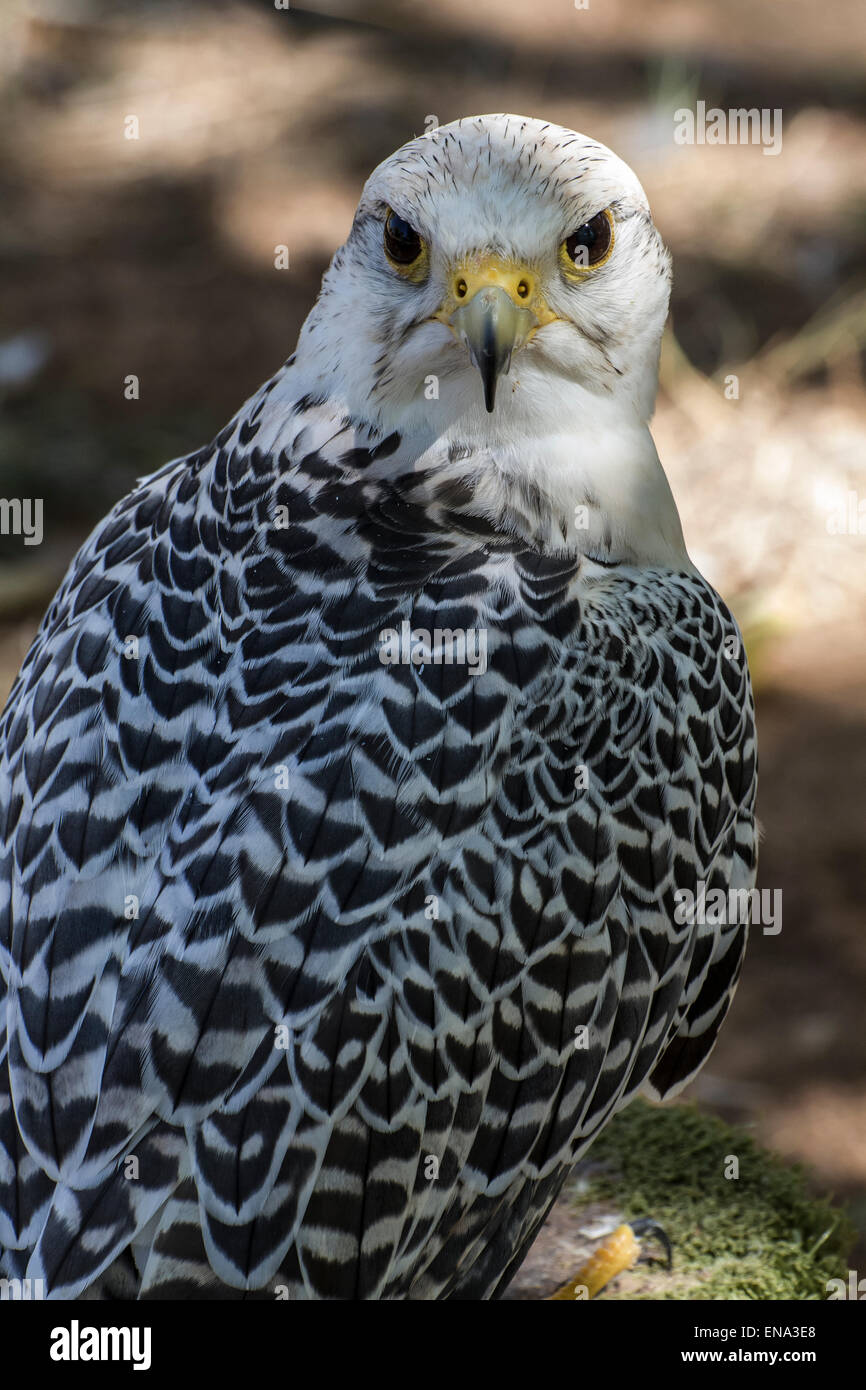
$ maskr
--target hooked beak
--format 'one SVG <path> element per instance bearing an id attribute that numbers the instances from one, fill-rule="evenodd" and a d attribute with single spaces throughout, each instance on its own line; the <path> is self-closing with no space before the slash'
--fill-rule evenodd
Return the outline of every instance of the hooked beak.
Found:
<path id="1" fill-rule="evenodd" d="M 492 285 L 476 292 L 470 301 L 457 309 L 450 319 L 450 323 L 458 336 L 468 347 L 471 358 L 481 375 L 486 409 L 490 414 L 494 410 L 496 387 L 500 375 L 508 375 L 513 351 L 524 343 L 538 322 L 531 310 L 517 306 L 502 286 Z"/>
<path id="2" fill-rule="evenodd" d="M 473 363 L 481 374 L 486 410 L 493 413 L 498 379 L 509 372 L 513 352 L 523 346 L 537 328 L 555 317 L 547 307 L 537 287 L 537 277 L 528 269 L 489 258 L 479 265 L 459 267 L 452 276 L 450 292 L 435 317 L 449 326 L 457 338 L 467 346 Z"/>

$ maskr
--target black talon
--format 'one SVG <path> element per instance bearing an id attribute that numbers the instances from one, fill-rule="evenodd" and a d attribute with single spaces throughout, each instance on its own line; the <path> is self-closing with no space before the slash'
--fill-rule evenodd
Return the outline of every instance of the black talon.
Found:
<path id="1" fill-rule="evenodd" d="M 667 1234 L 658 1222 L 651 1218 L 643 1218 L 629 1223 L 632 1231 L 636 1237 L 653 1236 L 658 1240 L 664 1251 L 664 1262 L 667 1269 L 672 1269 L 672 1244 Z"/>

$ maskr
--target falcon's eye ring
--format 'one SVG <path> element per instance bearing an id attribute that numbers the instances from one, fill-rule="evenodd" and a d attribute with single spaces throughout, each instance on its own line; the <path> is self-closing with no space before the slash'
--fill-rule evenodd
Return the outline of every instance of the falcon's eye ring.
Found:
<path id="1" fill-rule="evenodd" d="M 561 246 L 560 253 L 565 269 L 572 275 L 596 268 L 605 263 L 612 251 L 614 240 L 614 228 L 613 217 L 609 210 L 605 209 L 583 224 L 567 237 Z"/>
<path id="2" fill-rule="evenodd" d="M 424 251 L 424 243 L 418 232 L 404 219 L 392 210 L 388 209 L 384 225 L 384 246 L 387 258 L 402 274 L 414 267 Z"/>

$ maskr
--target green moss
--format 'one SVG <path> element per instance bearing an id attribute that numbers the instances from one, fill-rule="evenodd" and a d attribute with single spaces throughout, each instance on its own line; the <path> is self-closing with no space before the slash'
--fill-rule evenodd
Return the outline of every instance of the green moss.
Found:
<path id="1" fill-rule="evenodd" d="M 788 1166 L 759 1146 L 747 1133 L 691 1106 L 657 1106 L 638 1100 L 611 1122 L 592 1146 L 588 1184 L 575 1200 L 579 1206 L 614 1203 L 626 1220 L 650 1215 L 664 1227 L 674 1247 L 674 1271 L 642 1264 L 619 1278 L 603 1298 L 793 1300 L 825 1300 L 827 1280 L 844 1276 L 855 1233 L 845 1213 L 811 1192 L 803 1169 Z M 733 1169 L 732 1158 L 738 1160 L 738 1178 L 724 1176 Z"/>

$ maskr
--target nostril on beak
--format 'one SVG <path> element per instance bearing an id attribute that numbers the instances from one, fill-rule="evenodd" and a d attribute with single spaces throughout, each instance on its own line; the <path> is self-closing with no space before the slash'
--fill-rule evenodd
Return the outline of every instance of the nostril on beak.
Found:
<path id="1" fill-rule="evenodd" d="M 465 279 L 461 278 L 457 282 L 455 288 L 457 298 L 463 299 L 467 292 L 467 285 Z"/>
<path id="2" fill-rule="evenodd" d="M 518 282 L 517 289 L 518 298 L 524 299 L 528 297 L 530 293 L 530 286 L 526 279 L 522 279 Z"/>
<path id="3" fill-rule="evenodd" d="M 486 411 L 493 412 L 498 378 L 508 373 L 513 352 L 525 342 L 538 321 L 530 309 L 516 302 L 512 292 L 496 284 L 487 284 L 458 306 L 450 316 L 448 321 L 457 338 L 466 344 L 472 361 L 481 374 Z"/>

